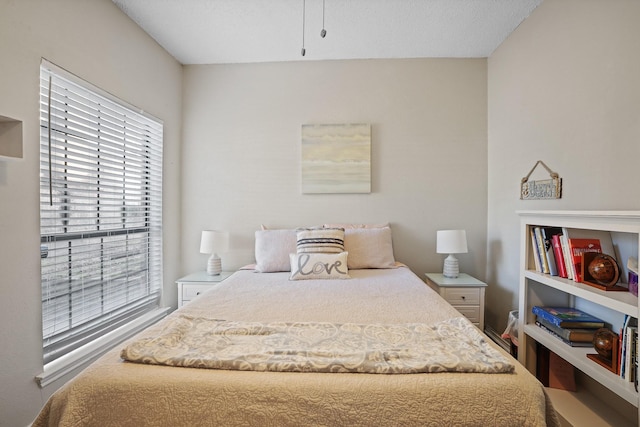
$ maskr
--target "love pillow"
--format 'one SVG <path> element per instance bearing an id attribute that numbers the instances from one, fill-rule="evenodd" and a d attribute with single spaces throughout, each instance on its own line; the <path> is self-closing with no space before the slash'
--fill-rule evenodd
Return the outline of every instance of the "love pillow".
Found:
<path id="1" fill-rule="evenodd" d="M 347 259 L 348 253 L 344 252 L 338 254 L 318 253 L 295 253 L 290 254 L 291 273 L 290 280 L 332 279 L 349 279 Z"/>

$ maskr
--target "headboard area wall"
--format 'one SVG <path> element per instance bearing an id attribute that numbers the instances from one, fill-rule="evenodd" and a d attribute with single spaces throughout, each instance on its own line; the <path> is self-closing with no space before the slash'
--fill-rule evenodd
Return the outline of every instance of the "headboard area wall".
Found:
<path id="1" fill-rule="evenodd" d="M 291 228 L 329 223 L 391 223 L 396 259 L 407 264 L 418 274 L 442 269 L 443 257 L 434 250 L 437 229 L 460 228 L 467 230 L 469 253 L 459 256 L 461 271 L 484 277 L 487 204 L 487 59 L 412 59 L 407 60 L 367 60 L 185 66 L 184 80 L 181 213 L 182 218 L 181 263 L 185 274 L 205 267 L 207 256 L 198 252 L 201 229 L 223 229 L 230 232 L 230 251 L 220 256 L 228 269 L 253 261 L 254 233 L 262 224 L 272 228 Z M 344 124 L 368 123 L 371 130 L 371 192 L 356 194 L 303 194 L 301 182 L 301 129 L 303 124 Z"/>

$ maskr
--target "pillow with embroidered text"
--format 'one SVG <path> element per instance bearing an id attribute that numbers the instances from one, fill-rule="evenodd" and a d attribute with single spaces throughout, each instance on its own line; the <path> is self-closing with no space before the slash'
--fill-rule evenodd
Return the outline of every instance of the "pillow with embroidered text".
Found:
<path id="1" fill-rule="evenodd" d="M 290 280 L 334 279 L 349 279 L 347 259 L 348 252 L 342 252 L 338 254 L 318 253 L 295 253 L 290 254 L 290 263 L 291 273 Z"/>

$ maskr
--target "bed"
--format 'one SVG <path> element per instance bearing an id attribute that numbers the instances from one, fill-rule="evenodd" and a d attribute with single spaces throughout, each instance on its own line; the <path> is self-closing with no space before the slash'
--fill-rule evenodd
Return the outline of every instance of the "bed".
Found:
<path id="1" fill-rule="evenodd" d="M 343 426 L 398 425 L 533 426 L 558 425 L 557 418 L 541 384 L 511 357 L 483 335 L 409 269 L 388 256 L 391 241 L 354 236 L 381 232 L 346 232 L 343 245 L 354 254 L 351 264 L 340 254 L 291 253 L 291 234 L 268 239 L 256 233 L 256 264 L 233 275 L 203 295 L 100 358 L 49 398 L 33 426 L 60 425 L 135 425 L 174 426 L 178 425 Z M 408 371 L 399 370 L 395 356 L 404 354 L 402 345 L 396 346 L 393 356 L 378 357 L 380 342 L 361 344 L 361 336 L 347 335 L 373 327 L 382 339 L 402 344 L 404 329 L 435 331 L 444 325 L 466 330 L 486 350 L 484 359 L 500 359 L 495 371 L 478 371 L 440 360 L 435 364 L 416 363 L 412 353 Z M 268 334 L 294 330 L 295 351 L 269 351 L 269 355 L 284 354 L 288 359 L 286 365 L 268 362 L 254 351 L 255 341 L 235 343 L 234 351 L 243 346 L 253 356 L 221 366 L 219 354 L 209 359 L 185 344 L 188 330 L 204 330 L 207 338 L 212 328 L 228 328 L 215 337 L 226 340 L 240 330 L 247 331 L 257 327 L 259 338 L 284 343 Z M 337 356 L 333 342 L 326 337 L 344 330 L 354 354 Z M 306 271 L 322 275 L 347 273 L 346 279 L 308 277 L 292 281 L 294 274 Z M 323 342 L 324 348 L 300 354 L 301 342 Z M 378 361 L 374 371 L 363 371 L 360 363 L 350 363 L 353 359 Z M 359 346 L 374 348 L 375 356 L 358 354 Z M 447 339 L 436 340 L 448 345 L 458 343 L 447 328 Z M 321 354 L 325 359 L 308 363 L 307 353 Z M 325 364 L 328 355 L 339 363 Z M 309 265 L 308 259 L 328 261 Z M 160 342 L 162 348 L 144 352 Z M 370 264 L 380 268 L 352 268 Z"/>

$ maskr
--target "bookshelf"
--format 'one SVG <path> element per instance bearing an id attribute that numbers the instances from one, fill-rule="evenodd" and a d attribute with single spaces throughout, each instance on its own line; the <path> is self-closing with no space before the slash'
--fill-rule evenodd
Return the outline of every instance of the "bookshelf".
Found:
<path id="1" fill-rule="evenodd" d="M 604 320 L 615 333 L 622 327 L 625 315 L 638 319 L 639 313 L 638 298 L 629 292 L 617 292 L 607 291 L 568 279 L 537 272 L 531 238 L 531 231 L 536 227 L 562 227 L 581 232 L 596 231 L 610 231 L 620 265 L 626 265 L 626 257 L 632 256 L 637 258 L 640 251 L 640 211 L 518 211 L 520 218 L 519 339 L 518 359 L 531 373 L 536 374 L 536 343 L 541 344 L 564 359 L 576 368 L 578 387 L 577 392 L 549 389 L 549 394 L 554 405 L 563 422 L 568 425 L 584 425 L 583 419 L 599 420 L 605 425 L 638 425 L 639 413 L 639 395 L 633 383 L 623 379 L 586 357 L 587 353 L 596 353 L 593 348 L 571 347 L 535 325 L 535 315 L 530 311 L 534 305 L 551 306 L 567 306 L 579 308 Z M 626 268 L 620 279 L 626 283 Z"/>

